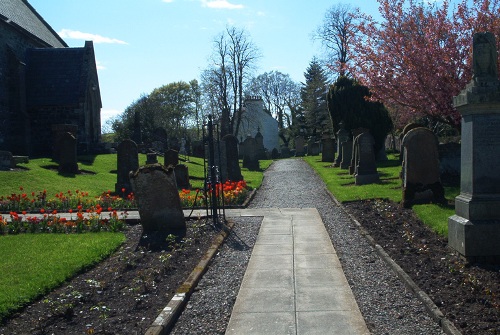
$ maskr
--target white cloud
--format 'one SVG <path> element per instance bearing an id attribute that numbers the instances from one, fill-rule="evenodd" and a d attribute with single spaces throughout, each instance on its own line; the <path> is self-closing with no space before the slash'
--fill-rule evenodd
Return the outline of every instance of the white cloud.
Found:
<path id="1" fill-rule="evenodd" d="M 63 29 L 58 32 L 59 36 L 64 39 L 65 38 L 71 39 L 86 40 L 91 40 L 95 43 L 100 43 L 121 44 L 129 44 L 119 39 L 110 38 L 95 34 L 87 33 L 82 32 L 68 29 Z"/>
<path id="2" fill-rule="evenodd" d="M 110 109 L 101 109 L 101 124 L 103 125 L 109 120 L 123 113 L 123 111 L 122 110 Z"/>
<path id="3" fill-rule="evenodd" d="M 239 4 L 233 4 L 226 0 L 201 0 L 202 6 L 204 7 L 220 9 L 243 9 L 245 5 Z"/>
<path id="4" fill-rule="evenodd" d="M 97 70 L 104 70 L 107 68 L 103 65 L 102 64 L 102 63 L 96 60 L 96 64 Z"/>

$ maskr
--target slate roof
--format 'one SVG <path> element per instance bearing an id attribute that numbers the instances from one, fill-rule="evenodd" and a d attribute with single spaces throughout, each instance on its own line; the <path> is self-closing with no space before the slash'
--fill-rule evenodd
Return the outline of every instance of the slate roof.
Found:
<path id="1" fill-rule="evenodd" d="M 61 48 L 69 46 L 64 41 L 36 11 L 28 2 L 27 0 L 1 0 L 0 7 L 0 20 L 17 28 L 17 29 L 21 29 L 28 34 L 45 43 L 49 46 Z"/>
<path id="2" fill-rule="evenodd" d="M 26 61 L 27 65 L 26 74 L 26 84 L 27 90 L 26 95 L 27 107 L 54 106 L 61 106 L 76 105 L 80 102 L 80 98 L 85 97 L 85 92 L 88 79 L 88 66 L 85 66 L 85 48 L 39 48 L 35 49 L 28 49 Z"/>

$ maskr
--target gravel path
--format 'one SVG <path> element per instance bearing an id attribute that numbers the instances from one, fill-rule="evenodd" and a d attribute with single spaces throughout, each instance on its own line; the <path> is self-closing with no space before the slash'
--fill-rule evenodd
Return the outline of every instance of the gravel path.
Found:
<path id="1" fill-rule="evenodd" d="M 298 159 L 278 160 L 265 172 L 264 181 L 249 208 L 317 208 L 329 233 L 357 302 L 368 326 L 372 334 L 443 334 L 440 328 L 428 315 L 423 306 L 378 256 L 343 210 L 330 199 L 322 181 L 304 161 Z M 229 241 L 223 247 L 200 284 L 199 290 L 193 294 L 188 307 L 179 320 L 172 334 L 223 334 L 247 263 L 257 234 L 260 220 L 256 219 L 239 218 Z M 241 242 L 230 242 L 236 240 L 236 235 Z"/>

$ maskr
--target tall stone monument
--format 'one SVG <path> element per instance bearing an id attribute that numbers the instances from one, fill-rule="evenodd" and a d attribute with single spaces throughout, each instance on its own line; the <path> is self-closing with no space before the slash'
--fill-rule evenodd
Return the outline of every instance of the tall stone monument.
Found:
<path id="1" fill-rule="evenodd" d="M 348 141 L 350 137 L 350 132 L 344 128 L 344 125 L 342 121 L 339 125 L 340 129 L 337 133 L 337 157 L 334 162 L 333 165 L 335 167 L 340 167 L 342 160 L 343 160 L 342 143 Z"/>
<path id="2" fill-rule="evenodd" d="M 453 102 L 462 117 L 461 160 L 461 172 L 460 195 L 455 198 L 455 214 L 448 219 L 448 240 L 449 246 L 470 261 L 487 261 L 500 262 L 500 175 L 497 170 L 500 165 L 500 88 L 497 69 L 497 54 L 495 38 L 491 33 L 476 33 L 473 38 L 473 77 L 471 81 L 461 93 L 454 98 Z"/>
<path id="3" fill-rule="evenodd" d="M 129 176 L 130 171 L 136 171 L 139 167 L 138 148 L 136 143 L 132 140 L 126 139 L 119 144 L 117 150 L 117 182 L 115 185 L 115 193 L 119 194 L 124 196 L 132 192 L 132 187 L 130 183 Z"/>

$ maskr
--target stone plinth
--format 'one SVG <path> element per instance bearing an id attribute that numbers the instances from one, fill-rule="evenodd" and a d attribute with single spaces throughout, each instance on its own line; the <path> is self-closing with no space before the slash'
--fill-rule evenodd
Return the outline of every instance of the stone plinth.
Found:
<path id="1" fill-rule="evenodd" d="M 460 194 L 455 200 L 455 214 L 448 219 L 448 236 L 449 246 L 470 261 L 490 261 L 500 263 L 500 175 L 497 170 L 500 165 L 500 84 L 498 79 L 496 43 L 493 35 L 489 33 L 478 33 L 474 35 L 473 52 L 473 79 L 461 93 L 454 100 L 454 105 L 462 116 L 461 163 L 461 173 Z"/>

